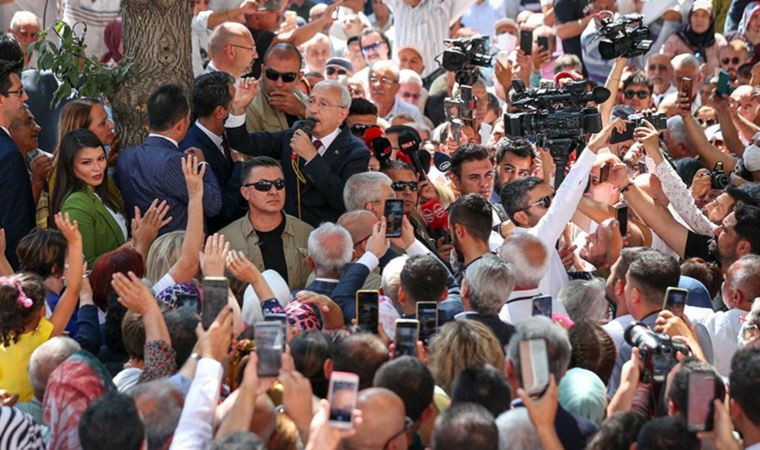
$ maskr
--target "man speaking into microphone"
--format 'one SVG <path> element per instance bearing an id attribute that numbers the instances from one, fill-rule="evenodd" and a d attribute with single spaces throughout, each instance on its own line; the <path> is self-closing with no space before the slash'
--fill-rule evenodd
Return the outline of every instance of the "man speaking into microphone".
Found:
<path id="1" fill-rule="evenodd" d="M 345 210 L 342 195 L 344 184 L 351 175 L 367 171 L 370 154 L 364 143 L 354 136 L 343 123 L 348 114 L 351 98 L 347 89 L 337 82 L 329 80 L 317 83 L 308 100 L 307 119 L 295 123 L 293 128 L 275 132 L 248 132 L 244 125 L 227 129 L 227 135 L 232 147 L 246 154 L 257 156 L 268 156 L 279 160 L 283 170 L 287 188 L 285 211 L 315 227 L 326 221 L 334 222 Z"/>

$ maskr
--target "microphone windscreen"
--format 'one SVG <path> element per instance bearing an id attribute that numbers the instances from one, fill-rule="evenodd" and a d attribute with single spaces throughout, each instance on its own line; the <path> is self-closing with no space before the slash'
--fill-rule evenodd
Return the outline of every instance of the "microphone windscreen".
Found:
<path id="1" fill-rule="evenodd" d="M 294 123 L 292 127 L 294 131 L 299 129 L 304 131 L 307 135 L 311 136 L 312 131 L 316 124 L 316 120 L 309 118 L 299 120 Z"/>
<path id="2" fill-rule="evenodd" d="M 435 152 L 433 155 L 433 159 L 435 167 L 441 172 L 444 173 L 448 172 L 451 168 L 451 160 L 450 156 L 442 152 Z"/>
<path id="3" fill-rule="evenodd" d="M 421 206 L 423 219 L 430 229 L 448 229 L 448 214 L 444 206 L 436 199 L 431 199 Z"/>

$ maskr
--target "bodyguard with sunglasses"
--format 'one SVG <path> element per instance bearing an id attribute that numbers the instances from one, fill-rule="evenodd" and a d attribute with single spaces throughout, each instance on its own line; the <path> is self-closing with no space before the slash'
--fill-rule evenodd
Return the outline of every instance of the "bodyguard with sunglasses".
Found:
<path id="1" fill-rule="evenodd" d="M 274 132 L 289 128 L 298 120 L 306 117 L 308 97 L 298 89 L 298 83 L 302 76 L 302 56 L 296 47 L 288 43 L 278 43 L 269 47 L 264 57 L 260 82 L 262 88 L 246 111 L 246 126 L 249 131 L 263 131 Z"/>

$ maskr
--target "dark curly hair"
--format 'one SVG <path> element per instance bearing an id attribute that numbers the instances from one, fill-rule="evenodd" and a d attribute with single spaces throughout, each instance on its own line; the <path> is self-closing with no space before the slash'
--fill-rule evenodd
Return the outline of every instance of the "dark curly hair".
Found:
<path id="1" fill-rule="evenodd" d="M 589 320 L 579 320 L 569 329 L 568 334 L 572 349 L 570 364 L 569 368 L 578 367 L 583 368 L 591 371 L 598 375 L 603 382 L 607 383 L 614 367 L 617 352 L 614 342 L 599 324 Z"/>
<path id="2" fill-rule="evenodd" d="M 29 326 L 38 316 L 39 309 L 44 307 L 45 297 L 45 288 L 41 277 L 32 273 L 23 273 L 10 278 L 19 280 L 24 295 L 33 302 L 30 307 L 25 307 L 18 301 L 20 293 L 19 289 L 13 284 L 5 284 L 0 281 L 0 344 L 7 347 L 18 342 L 20 338 Z"/>

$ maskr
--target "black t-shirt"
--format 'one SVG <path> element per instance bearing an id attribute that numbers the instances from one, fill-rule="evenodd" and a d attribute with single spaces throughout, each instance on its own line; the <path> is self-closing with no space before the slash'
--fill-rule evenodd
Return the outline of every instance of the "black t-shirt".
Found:
<path id="1" fill-rule="evenodd" d="M 257 60 L 254 62 L 252 70 L 250 74 L 246 75 L 248 77 L 252 77 L 259 79 L 261 72 L 261 64 L 267 50 L 276 36 L 273 32 L 265 30 L 258 30 L 249 28 L 255 42 L 255 45 L 258 56 Z"/>
<path id="2" fill-rule="evenodd" d="M 715 254 L 710 249 L 710 242 L 714 239 L 710 236 L 702 235 L 689 231 L 684 251 L 684 259 L 695 257 L 699 257 L 709 262 L 718 262 Z"/>
<path id="3" fill-rule="evenodd" d="M 555 0 L 554 5 L 555 20 L 557 25 L 578 20 L 584 18 L 584 10 L 588 4 L 588 0 Z M 576 55 L 582 59 L 580 34 L 571 38 L 562 40 L 562 44 L 564 53 L 571 53 Z"/>
<path id="4" fill-rule="evenodd" d="M 282 237 L 286 222 L 283 217 L 281 224 L 273 230 L 266 232 L 255 230 L 259 239 L 259 246 L 262 256 L 265 268 L 273 270 L 279 273 L 287 283 L 288 277 L 287 266 L 285 258 Z"/>

